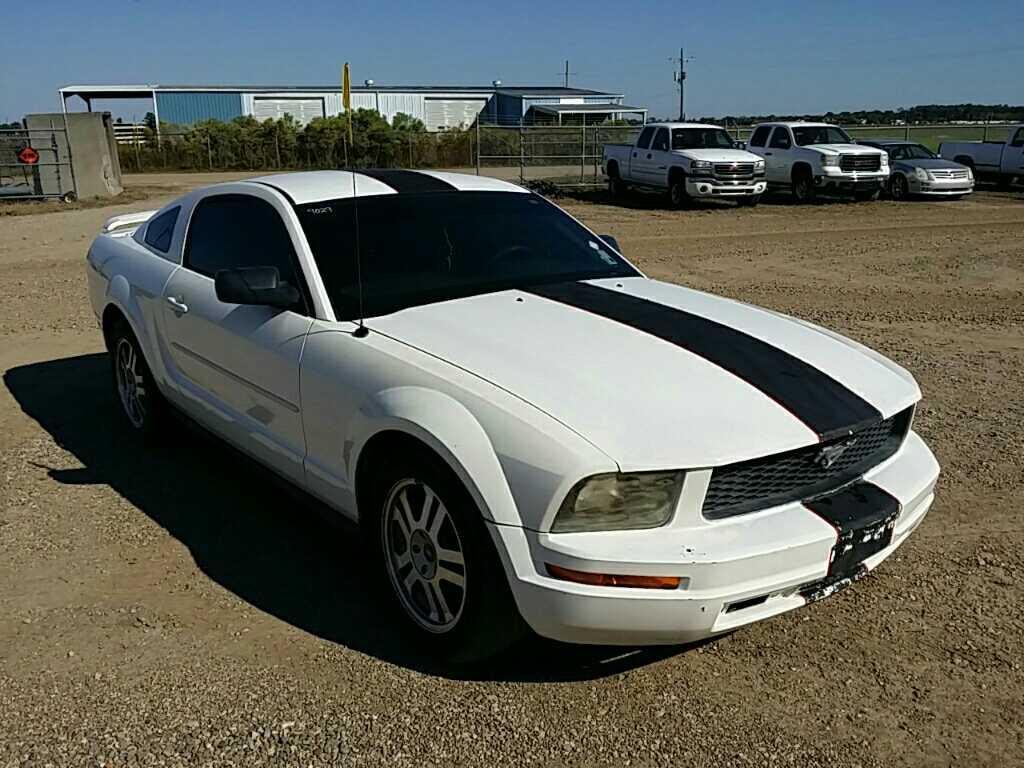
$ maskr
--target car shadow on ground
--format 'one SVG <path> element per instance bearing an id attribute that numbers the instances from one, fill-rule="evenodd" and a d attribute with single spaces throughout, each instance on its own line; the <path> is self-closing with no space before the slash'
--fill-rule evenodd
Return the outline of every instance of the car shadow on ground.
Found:
<path id="1" fill-rule="evenodd" d="M 403 630 L 379 586 L 373 583 L 355 525 L 328 522 L 303 499 L 268 477 L 265 470 L 214 438 L 198 430 L 171 423 L 166 440 L 144 442 L 126 427 L 113 393 L 107 355 L 91 354 L 16 367 L 5 374 L 4 382 L 22 409 L 84 466 L 76 469 L 50 468 L 49 475 L 60 484 L 106 484 L 187 546 L 198 567 L 209 577 L 255 607 L 309 633 L 382 660 L 430 674 L 453 678 L 547 682 L 598 678 L 621 673 L 680 652 L 680 647 L 649 649 L 570 646 L 531 636 L 505 655 L 478 667 L 453 667 L 426 656 Z"/>
<path id="2" fill-rule="evenodd" d="M 703 212 L 733 209 L 739 207 L 735 201 L 721 198 L 698 198 L 691 200 L 681 208 L 674 208 L 668 200 L 667 194 L 655 191 L 637 190 L 630 190 L 620 195 L 613 195 L 606 189 L 590 188 L 586 189 L 560 191 L 559 195 L 565 198 L 588 203 L 614 206 L 632 210 L 653 210 Z M 813 203 L 807 204 L 796 202 L 788 192 L 773 190 L 762 195 L 759 205 L 787 207 L 792 206 L 818 206 L 858 204 L 853 198 L 849 197 L 820 195 Z"/>

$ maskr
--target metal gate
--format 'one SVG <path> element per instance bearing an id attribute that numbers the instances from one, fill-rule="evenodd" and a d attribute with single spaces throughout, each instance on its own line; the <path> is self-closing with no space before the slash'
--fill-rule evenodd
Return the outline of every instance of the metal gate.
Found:
<path id="1" fill-rule="evenodd" d="M 52 120 L 50 126 L 45 128 L 0 128 L 0 201 L 12 199 L 58 199 L 69 201 L 76 199 L 77 191 L 71 159 L 71 153 L 66 127 L 54 125 Z"/>

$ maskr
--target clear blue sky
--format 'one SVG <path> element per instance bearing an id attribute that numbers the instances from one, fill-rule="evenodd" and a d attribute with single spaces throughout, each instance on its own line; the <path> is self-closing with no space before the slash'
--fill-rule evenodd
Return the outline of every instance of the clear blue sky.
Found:
<path id="1" fill-rule="evenodd" d="M 215 2 L 152 0 L 93 2 L 57 0 L 5 12 L 7 31 L 36 17 L 42 25 L 37 30 L 5 35 L 0 81 L 0 120 L 19 119 L 24 113 L 57 109 L 56 88 L 68 83 L 327 84 L 338 81 L 343 61 L 352 62 L 354 82 L 373 77 L 379 84 L 485 84 L 498 77 L 507 84 L 559 84 L 564 59 L 570 59 L 573 85 L 624 93 L 629 104 L 648 106 L 655 117 L 674 114 L 677 102 L 670 61 L 683 41 L 693 57 L 687 88 L 688 114 L 820 112 L 847 108 L 908 106 L 921 103 L 1024 103 L 1024 4 L 1019 0 L 856 2 L 824 0 L 694 2 L 521 1 L 496 5 L 483 1 L 374 2 L 233 0 Z M 120 110 L 109 102 L 97 106 L 130 115 L 146 106 L 134 103 Z"/>

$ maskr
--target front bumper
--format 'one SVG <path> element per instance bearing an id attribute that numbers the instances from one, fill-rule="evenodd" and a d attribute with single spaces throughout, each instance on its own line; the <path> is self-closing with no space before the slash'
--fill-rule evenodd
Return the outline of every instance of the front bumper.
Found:
<path id="1" fill-rule="evenodd" d="M 805 605 L 810 600 L 831 594 L 836 588 L 824 584 L 838 531 L 798 502 L 718 521 L 703 520 L 651 530 L 598 533 L 546 534 L 509 526 L 492 526 L 507 555 L 506 568 L 518 608 L 529 625 L 542 636 L 566 642 L 627 645 L 674 644 L 697 641 Z M 899 452 L 864 477 L 901 502 L 890 545 L 862 562 L 869 572 L 899 547 L 922 520 L 932 504 L 939 467 L 929 448 L 912 431 Z M 684 585 L 674 591 L 586 585 L 550 578 L 544 564 L 599 573 L 683 577 Z"/>
<path id="2" fill-rule="evenodd" d="M 966 179 L 930 179 L 926 181 L 921 181 L 915 176 L 908 176 L 908 189 L 910 193 L 915 195 L 942 196 L 959 196 L 972 193 L 974 188 L 974 180 Z"/>
<path id="3" fill-rule="evenodd" d="M 860 191 L 880 189 L 887 182 L 889 175 L 887 171 L 849 172 L 830 166 L 824 169 L 824 173 L 815 176 L 815 183 L 819 188 L 827 190 L 850 191 Z"/>
<path id="4" fill-rule="evenodd" d="M 712 177 L 687 177 L 686 182 L 687 194 L 691 197 L 739 197 L 763 194 L 767 186 L 763 177 L 757 177 L 753 179 L 735 180 L 723 180 Z"/>

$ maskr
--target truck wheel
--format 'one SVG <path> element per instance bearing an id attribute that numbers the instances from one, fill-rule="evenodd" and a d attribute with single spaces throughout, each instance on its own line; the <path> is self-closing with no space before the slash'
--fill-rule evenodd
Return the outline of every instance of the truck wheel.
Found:
<path id="1" fill-rule="evenodd" d="M 617 164 L 613 163 L 608 167 L 608 174 L 609 192 L 612 197 L 622 197 L 626 193 L 628 188 L 621 178 Z"/>
<path id="2" fill-rule="evenodd" d="M 692 200 L 686 190 L 685 177 L 681 175 L 677 174 L 670 179 L 668 195 L 671 207 L 676 208 L 683 208 L 689 205 Z"/>
<path id="3" fill-rule="evenodd" d="M 511 646 L 527 629 L 514 604 L 501 563 L 480 512 L 469 493 L 443 461 L 427 449 L 409 449 L 374 470 L 366 500 L 369 510 L 364 529 L 380 566 L 381 576 L 404 623 L 431 655 L 440 656 L 451 662 L 466 664 L 486 659 Z"/>
<path id="4" fill-rule="evenodd" d="M 156 386 L 137 339 L 128 324 L 123 320 L 116 323 L 108 335 L 107 342 L 112 365 L 113 380 L 116 396 L 129 426 L 135 431 L 148 438 L 159 432 L 166 418 L 166 404 Z"/>
<path id="5" fill-rule="evenodd" d="M 800 204 L 806 204 L 814 202 L 817 196 L 817 192 L 812 175 L 808 169 L 799 169 L 793 173 L 792 186 L 792 193 L 795 201 Z"/>
<path id="6" fill-rule="evenodd" d="M 736 200 L 737 206 L 742 207 L 754 207 L 758 205 L 760 200 L 761 195 L 749 195 L 751 196 L 738 197 Z"/>
<path id="7" fill-rule="evenodd" d="M 892 200 L 897 201 L 902 201 L 906 200 L 909 194 L 908 184 L 906 178 L 900 173 L 894 173 L 890 180 L 889 187 L 889 194 Z"/>

